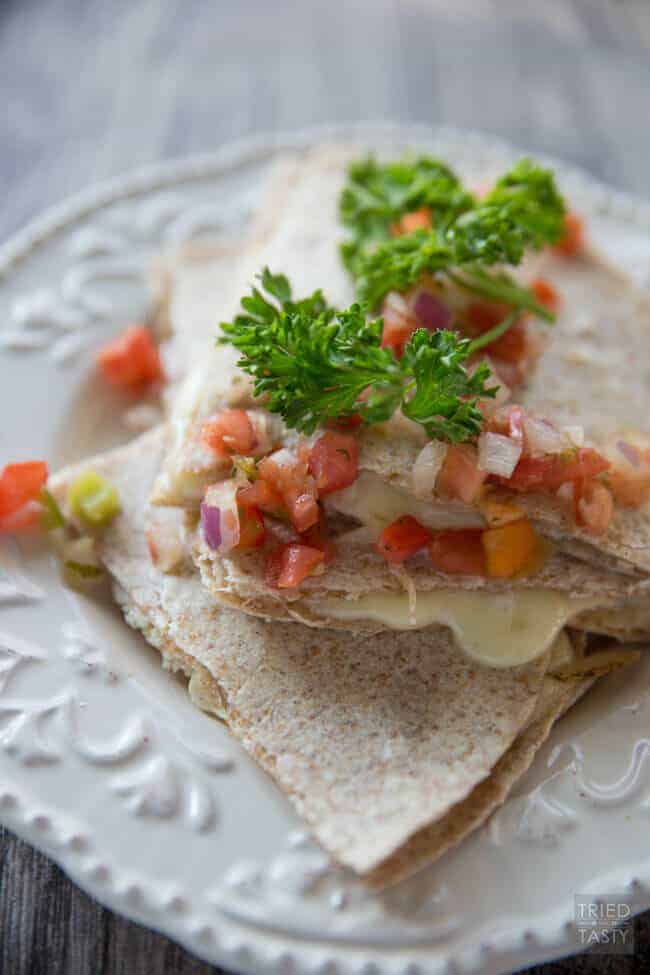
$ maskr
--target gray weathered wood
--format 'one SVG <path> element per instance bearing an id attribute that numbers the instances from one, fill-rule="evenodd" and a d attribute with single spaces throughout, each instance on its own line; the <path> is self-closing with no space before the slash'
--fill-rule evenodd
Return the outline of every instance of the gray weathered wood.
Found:
<path id="1" fill-rule="evenodd" d="M 296 128 L 319 122 L 387 118 L 485 128 L 528 147 L 568 158 L 613 184 L 650 196 L 650 2 L 646 0 L 275 0 L 1 0 L 0 5 L 0 74 L 4 109 L 0 116 L 1 239 L 52 203 L 90 183 L 153 160 L 207 150 L 248 132 Z M 6 833 L 0 832 L 0 975 L 157 975 L 204 975 L 210 970 L 164 939 L 112 915 L 74 888 L 54 865 Z M 647 916 L 639 926 L 635 959 L 586 958 L 537 968 L 534 972 L 628 973 L 650 971 L 650 923 Z"/>

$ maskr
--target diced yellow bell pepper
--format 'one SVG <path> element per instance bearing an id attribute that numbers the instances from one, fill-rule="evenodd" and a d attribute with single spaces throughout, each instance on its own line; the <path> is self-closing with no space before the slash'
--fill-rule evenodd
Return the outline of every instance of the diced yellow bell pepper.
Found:
<path id="1" fill-rule="evenodd" d="M 518 574 L 537 567 L 539 563 L 540 540 L 528 519 L 524 518 L 501 526 L 488 529 L 482 533 L 482 541 L 485 554 L 487 574 L 491 577 L 502 578 L 510 578 Z"/>

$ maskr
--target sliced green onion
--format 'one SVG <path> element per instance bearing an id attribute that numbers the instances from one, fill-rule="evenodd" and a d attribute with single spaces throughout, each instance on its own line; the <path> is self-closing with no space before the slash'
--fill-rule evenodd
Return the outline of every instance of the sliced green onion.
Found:
<path id="1" fill-rule="evenodd" d="M 42 522 L 43 528 L 47 531 L 52 531 L 64 527 L 65 520 L 61 510 L 56 500 L 49 490 L 43 488 L 40 495 L 40 502 L 43 508 L 42 517 Z"/>
<path id="2" fill-rule="evenodd" d="M 96 565 L 80 563 L 73 560 L 68 560 L 63 563 L 66 570 L 73 572 L 85 579 L 97 578 L 103 575 L 103 571 L 100 567 Z"/>
<path id="3" fill-rule="evenodd" d="M 120 503 L 117 491 L 111 484 L 93 470 L 87 470 L 78 476 L 68 488 L 67 500 L 73 514 L 85 523 L 97 527 L 102 527 L 108 524 L 120 511 Z"/>
<path id="4" fill-rule="evenodd" d="M 233 467 L 235 473 L 240 473 L 250 481 L 255 481 L 257 478 L 257 466 L 255 458 L 239 455 L 233 457 Z"/>

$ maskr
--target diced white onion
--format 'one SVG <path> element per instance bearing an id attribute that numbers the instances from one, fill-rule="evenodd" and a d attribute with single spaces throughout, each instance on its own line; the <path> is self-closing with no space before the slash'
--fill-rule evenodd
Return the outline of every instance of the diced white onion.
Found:
<path id="1" fill-rule="evenodd" d="M 433 496 L 436 479 L 446 456 L 448 448 L 446 444 L 438 441 L 430 441 L 419 453 L 415 461 L 412 474 L 414 496 L 422 500 L 430 500 Z"/>
<path id="2" fill-rule="evenodd" d="M 560 453 L 570 446 L 565 436 L 547 420 L 525 415 L 523 421 L 524 431 L 527 444 L 527 451 L 532 454 L 553 454 Z"/>
<path id="3" fill-rule="evenodd" d="M 285 431 L 284 425 L 280 417 L 274 414 L 261 411 L 249 411 L 248 415 L 255 432 L 257 442 L 253 452 L 257 456 L 265 456 L 273 449 L 274 445 L 282 441 Z"/>
<path id="4" fill-rule="evenodd" d="M 389 310 L 396 312 L 397 314 L 409 317 L 411 313 L 408 303 L 400 293 L 396 291 L 389 291 L 384 300 L 382 311 Z"/>
<path id="5" fill-rule="evenodd" d="M 506 478 L 511 476 L 522 454 L 522 444 L 502 435 L 489 432 L 481 434 L 478 441 L 479 453 L 479 467 L 486 472 Z"/>
<path id="6" fill-rule="evenodd" d="M 297 461 L 296 455 L 293 452 L 286 448 L 282 448 L 269 455 L 269 459 L 278 466 L 291 468 L 295 466 Z"/>

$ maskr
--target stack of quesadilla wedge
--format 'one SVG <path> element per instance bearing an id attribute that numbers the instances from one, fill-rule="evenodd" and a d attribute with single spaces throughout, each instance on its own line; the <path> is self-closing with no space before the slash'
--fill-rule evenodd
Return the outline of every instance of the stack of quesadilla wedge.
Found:
<path id="1" fill-rule="evenodd" d="M 165 667 L 186 674 L 193 702 L 225 720 L 233 734 L 285 792 L 327 852 L 376 886 L 392 883 L 434 859 L 486 820 L 526 770 L 557 719 L 602 673 L 637 659 L 633 650 L 592 649 L 590 633 L 642 640 L 650 632 L 647 521 L 642 508 L 616 507 L 607 532 L 596 535 L 570 518 L 563 500 L 543 494 L 516 494 L 516 501 L 539 538 L 543 555 L 535 571 L 506 577 L 439 571 L 422 551 L 400 564 L 382 557 L 376 546 L 379 531 L 406 512 L 430 532 L 481 531 L 486 525 L 482 507 L 415 491 L 412 474 L 428 438 L 402 415 L 358 431 L 358 475 L 354 482 L 320 500 L 338 556 L 295 587 L 278 587 L 269 576 L 267 546 L 223 552 L 209 540 L 198 515 L 206 490 L 231 478 L 233 458 L 208 448 L 200 431 L 219 410 L 242 410 L 279 450 L 296 450 L 297 435 L 259 401 L 232 345 L 214 343 L 218 322 L 233 320 L 255 276 L 265 265 L 286 273 L 299 297 L 322 288 L 329 303 L 342 308 L 354 300 L 354 287 L 339 259 L 337 205 L 347 165 L 359 150 L 336 145 L 279 163 L 249 241 L 239 255 L 210 248 L 174 255 L 161 265 L 166 292 L 164 315 L 171 334 L 165 353 L 176 381 L 167 393 L 168 423 L 122 448 L 60 472 L 50 485 L 68 520 L 75 521 L 67 489 L 89 467 L 118 490 L 122 510 L 97 539 L 97 551 L 127 621 L 160 651 Z M 650 322 L 650 301 L 616 271 L 588 252 L 569 262 L 547 253 L 537 262 L 566 298 L 536 369 L 517 393 L 517 402 L 568 428 L 582 427 L 592 443 L 609 443 L 638 424 L 638 408 L 647 380 L 641 360 L 620 353 Z M 275 543 L 291 540 L 292 528 L 281 520 L 273 528 Z"/>

